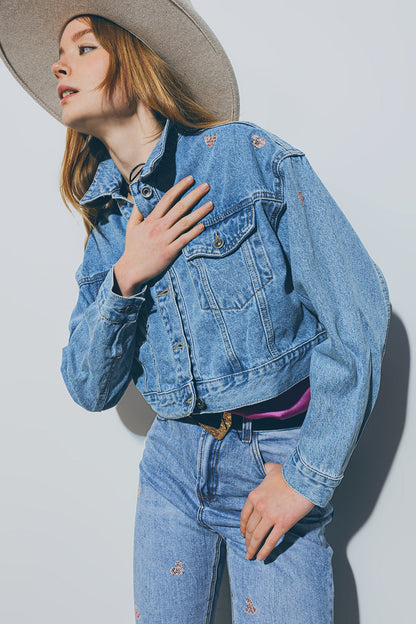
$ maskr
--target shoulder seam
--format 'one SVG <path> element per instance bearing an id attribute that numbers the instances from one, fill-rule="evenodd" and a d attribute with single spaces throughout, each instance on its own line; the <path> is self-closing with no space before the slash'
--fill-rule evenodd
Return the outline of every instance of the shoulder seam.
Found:
<path id="1" fill-rule="evenodd" d="M 296 149 L 292 149 L 282 153 L 280 150 L 275 156 L 272 163 L 272 169 L 274 173 L 275 179 L 275 185 L 277 186 L 277 182 L 276 178 L 281 179 L 279 198 L 282 203 L 284 200 L 284 189 L 283 191 L 284 181 L 283 183 L 284 174 L 279 168 L 282 161 L 288 157 L 297 156 L 306 156 L 304 152 L 300 150 Z"/>
<path id="2" fill-rule="evenodd" d="M 304 152 L 301 150 L 297 149 L 293 149 L 291 150 L 287 150 L 287 151 L 283 153 L 279 152 L 276 156 L 274 160 L 274 161 L 276 165 L 276 170 L 279 168 L 280 162 L 284 159 L 288 157 L 297 156 L 306 156 Z"/>

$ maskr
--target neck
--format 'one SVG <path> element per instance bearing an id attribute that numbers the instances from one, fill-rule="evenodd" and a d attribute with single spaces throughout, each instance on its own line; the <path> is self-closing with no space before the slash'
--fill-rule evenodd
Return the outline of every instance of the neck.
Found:
<path id="1" fill-rule="evenodd" d="M 99 137 L 106 147 L 114 163 L 128 184 L 130 173 L 134 167 L 140 163 L 145 163 L 153 150 L 162 132 L 163 128 L 149 108 L 140 102 L 134 115 L 115 119 L 113 123 L 109 124 L 107 123 L 104 131 Z M 138 168 L 133 174 L 141 170 Z"/>

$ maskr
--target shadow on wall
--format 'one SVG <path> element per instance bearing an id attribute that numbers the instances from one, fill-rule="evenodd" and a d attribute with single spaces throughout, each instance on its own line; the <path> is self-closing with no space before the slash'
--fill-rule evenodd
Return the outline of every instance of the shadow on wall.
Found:
<path id="1" fill-rule="evenodd" d="M 334 518 L 327 530 L 327 538 L 334 551 L 333 561 L 335 589 L 335 624 L 360 624 L 357 589 L 352 570 L 347 557 L 347 549 L 350 541 L 366 522 L 374 509 L 390 470 L 403 432 L 405 422 L 409 379 L 410 357 L 409 342 L 404 324 L 396 314 L 392 314 L 388 339 L 383 365 L 380 390 L 376 404 L 351 459 L 340 486 L 336 490 L 333 499 L 335 513 Z"/>
<path id="2" fill-rule="evenodd" d="M 345 475 L 333 498 L 334 512 L 334 519 L 327 529 L 327 538 L 334 550 L 333 562 L 335 590 L 335 624 L 360 624 L 357 589 L 352 570 L 347 558 L 347 549 L 350 541 L 366 522 L 371 515 L 387 478 L 402 436 L 405 422 L 408 391 L 410 360 L 409 342 L 404 325 L 397 315 L 392 314 L 387 346 L 383 364 L 381 386 L 376 404 L 347 468 Z"/>
<path id="3" fill-rule="evenodd" d="M 347 558 L 347 548 L 350 541 L 365 523 L 372 513 L 392 465 L 404 428 L 407 402 L 410 360 L 409 342 L 405 328 L 399 317 L 392 313 L 388 342 L 384 359 L 380 391 L 377 402 L 349 464 L 341 484 L 337 489 L 333 498 L 334 510 L 334 519 L 327 529 L 327 538 L 334 551 L 333 563 L 335 588 L 335 624 L 360 624 L 357 590 L 352 570 Z M 131 383 L 117 407 L 117 411 L 124 425 L 133 433 L 140 436 L 146 436 L 154 419 L 154 413 Z M 228 574 L 225 568 L 217 609 L 215 624 L 229 624 L 232 622 Z"/>

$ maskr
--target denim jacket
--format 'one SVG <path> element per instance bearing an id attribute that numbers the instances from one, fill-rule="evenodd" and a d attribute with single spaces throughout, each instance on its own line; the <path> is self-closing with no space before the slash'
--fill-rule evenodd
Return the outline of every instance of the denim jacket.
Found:
<path id="1" fill-rule="evenodd" d="M 384 277 L 302 151 L 251 122 L 234 122 L 187 134 L 168 121 L 137 182 L 129 187 L 138 208 L 146 218 L 166 191 L 175 183 L 191 173 L 196 185 L 208 181 L 211 189 L 194 208 L 211 199 L 215 208 L 203 219 L 205 230 L 185 246 L 171 266 L 134 296 L 124 297 L 116 293 L 113 267 L 124 251 L 126 225 L 133 206 L 121 192 L 122 177 L 111 158 L 100 163 L 81 204 L 114 199 L 113 208 L 101 211 L 87 244 L 82 262 L 75 274 L 80 294 L 70 319 L 68 345 L 63 348 L 61 372 L 72 399 L 89 411 L 100 411 L 115 406 L 132 380 L 155 412 L 170 420 L 188 415 L 236 409 L 275 397 L 306 377 L 310 376 L 311 399 L 297 447 L 283 466 L 283 476 L 290 486 L 317 505 L 325 506 L 338 484 L 377 398 L 390 314 L 388 289 Z"/>

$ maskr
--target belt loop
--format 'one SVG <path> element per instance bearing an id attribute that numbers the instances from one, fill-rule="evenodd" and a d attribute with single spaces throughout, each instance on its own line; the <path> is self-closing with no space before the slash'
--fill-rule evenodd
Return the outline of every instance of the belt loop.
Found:
<path id="1" fill-rule="evenodd" d="M 250 444 L 251 443 L 252 435 L 252 421 L 243 417 L 242 430 L 242 441 Z"/>

